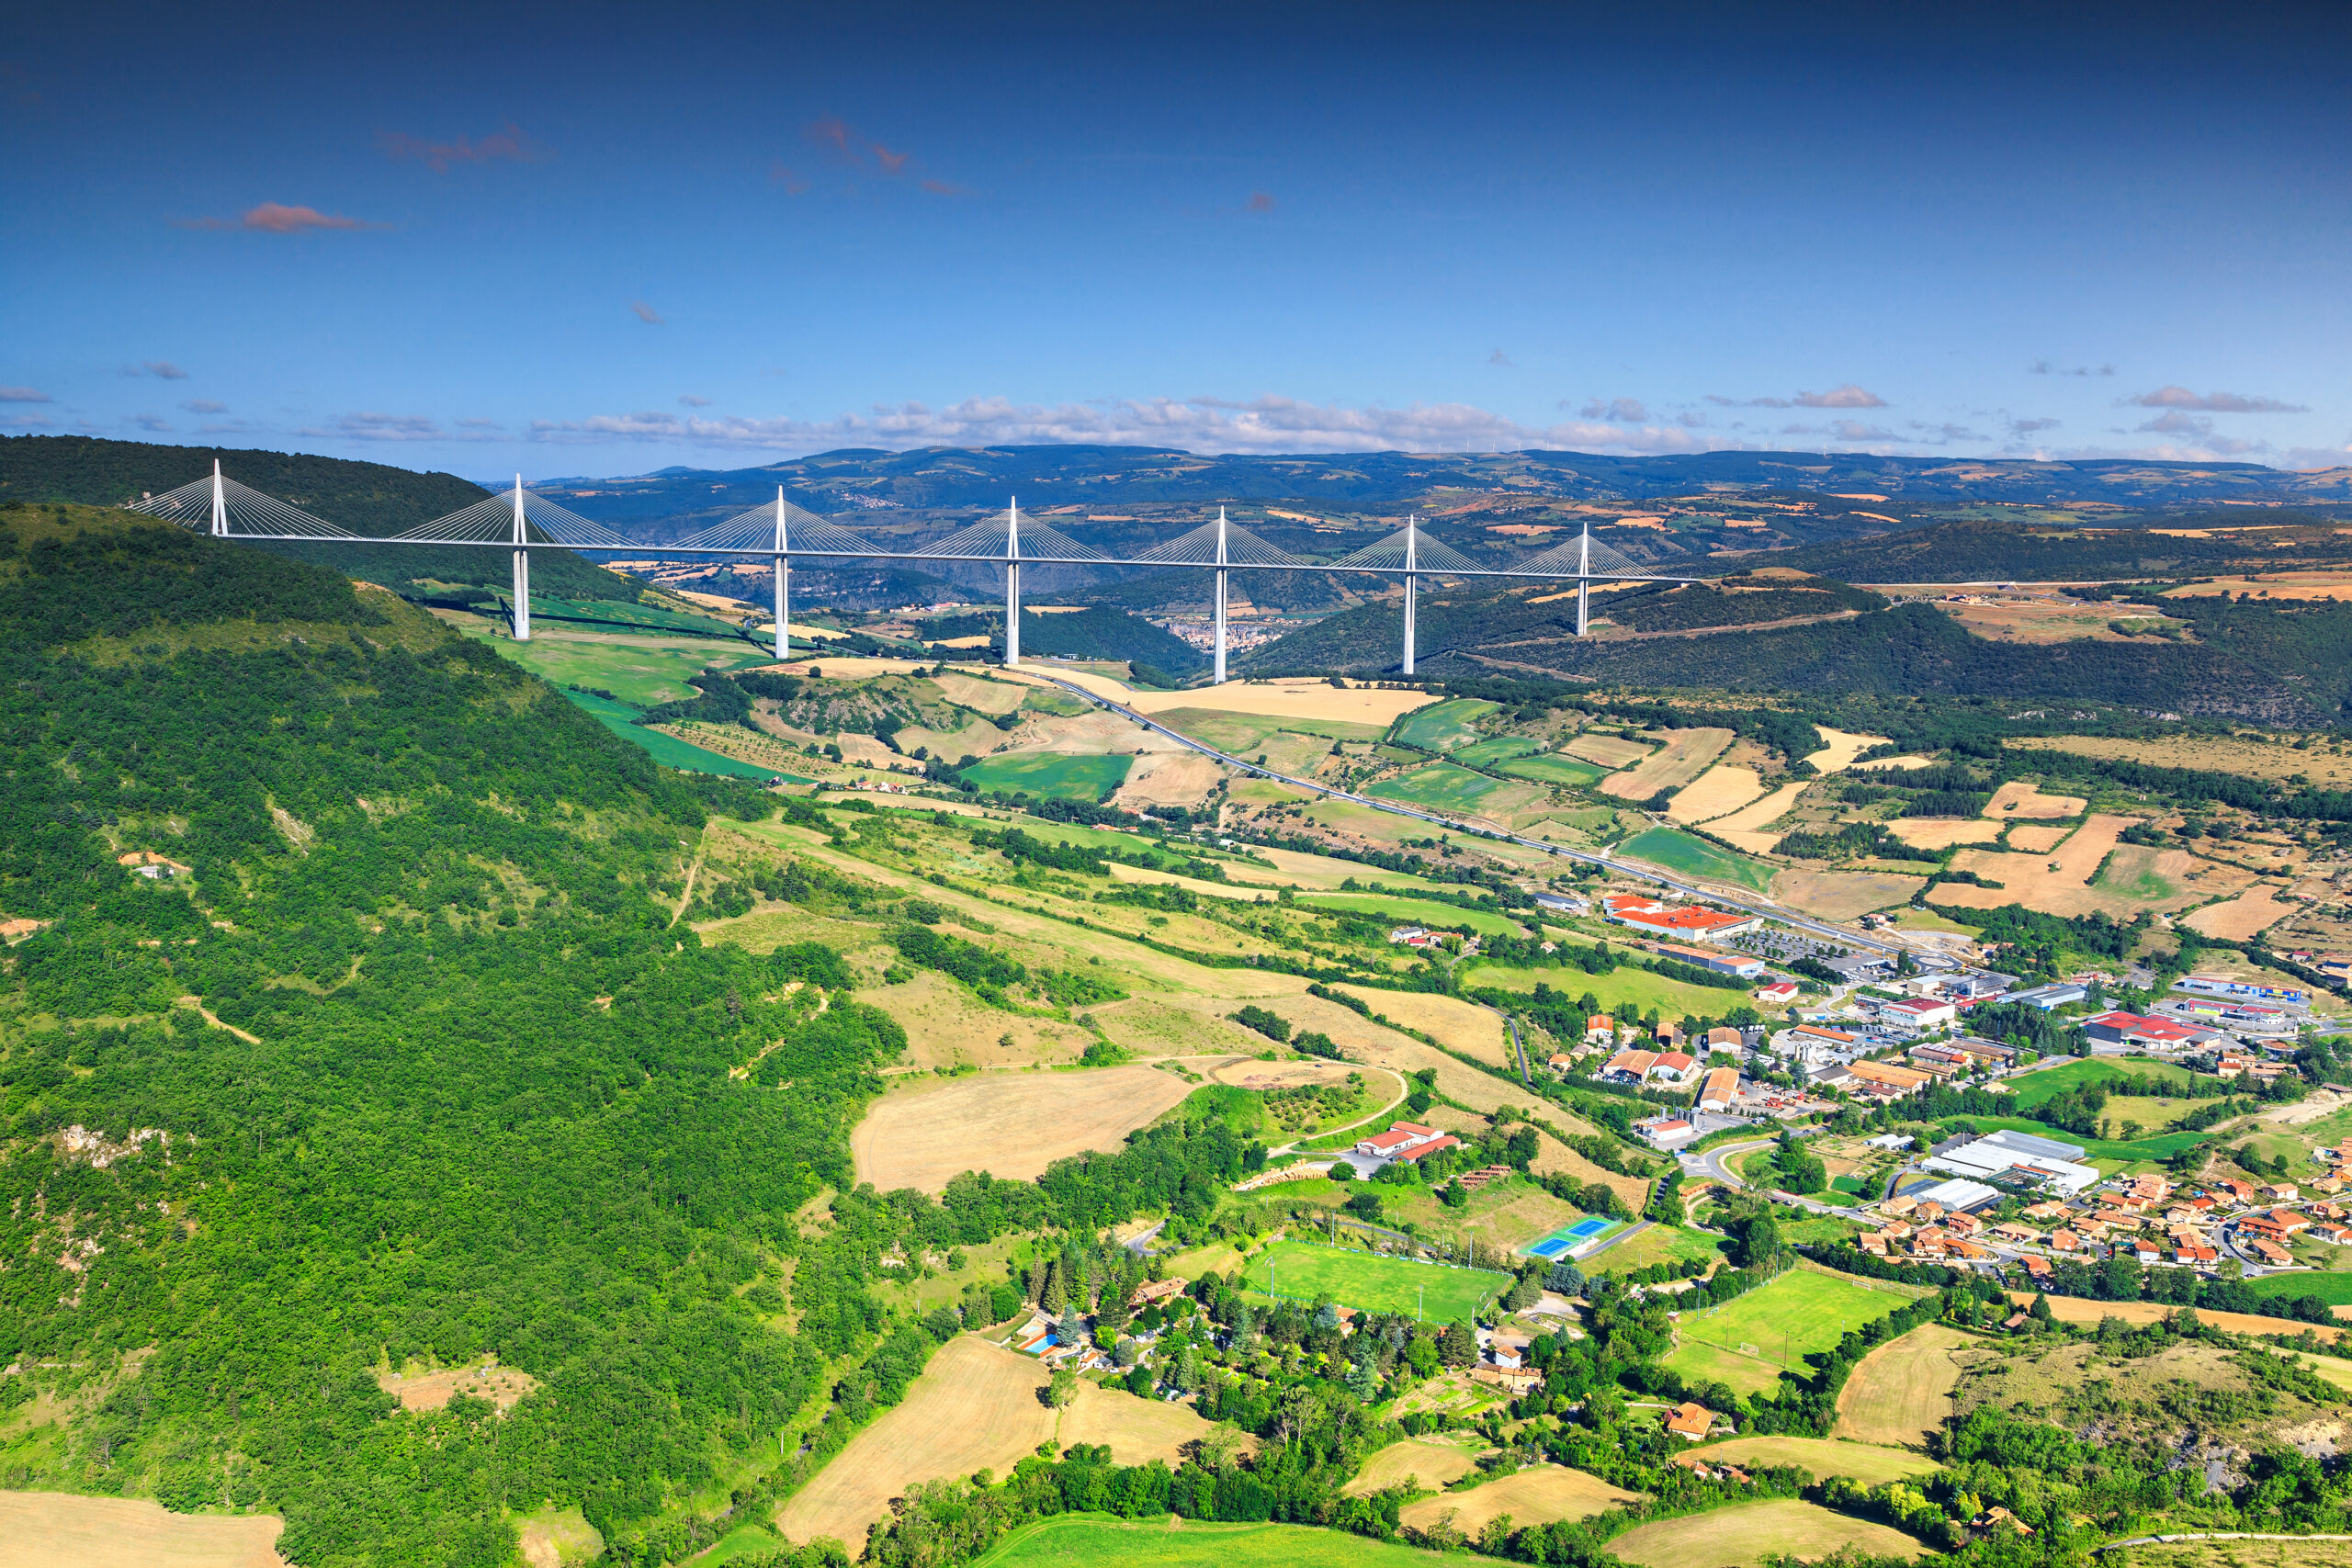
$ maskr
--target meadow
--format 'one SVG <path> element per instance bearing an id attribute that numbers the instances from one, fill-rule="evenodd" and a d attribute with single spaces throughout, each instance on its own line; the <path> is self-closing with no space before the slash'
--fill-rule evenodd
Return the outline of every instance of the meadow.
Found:
<path id="1" fill-rule="evenodd" d="M 1477 741 L 1476 722 L 1499 711 L 1498 704 L 1476 699 L 1454 699 L 1419 709 L 1401 717 L 1390 736 L 1398 744 L 1442 753 Z"/>
<path id="2" fill-rule="evenodd" d="M 1688 1377 L 1717 1378 L 1742 1393 L 1772 1390 L 1782 1370 L 1804 1371 L 1804 1356 L 1834 1347 L 1845 1333 L 1896 1311 L 1916 1292 L 1885 1286 L 1871 1287 L 1841 1276 L 1799 1268 L 1724 1305 L 1681 1319 L 1679 1347 L 1664 1362 Z"/>
<path id="3" fill-rule="evenodd" d="M 1333 1530 L 1285 1524 L 1225 1524 L 1193 1520 L 1123 1521 L 1102 1516 L 1068 1515 L 1043 1520 L 1018 1530 L 973 1564 L 973 1568 L 1432 1568 L 1453 1560 L 1446 1555 Z"/>
<path id="4" fill-rule="evenodd" d="M 1523 935 L 1522 928 L 1509 919 L 1488 911 L 1466 909 L 1433 901 L 1371 893 L 1302 893 L 1295 898 L 1298 905 L 1342 912 L 1367 914 L 1385 919 L 1444 929 L 1465 927 L 1485 935 Z"/>
<path id="5" fill-rule="evenodd" d="M 983 793 L 1026 794 L 1039 798 L 1097 802 L 1119 786 L 1135 759 L 1117 753 L 1071 755 L 1049 752 L 1017 752 L 988 758 L 961 771 L 960 776 Z"/>
<path id="6" fill-rule="evenodd" d="M 1453 759 L 1467 765 L 1485 767 L 1537 751 L 1541 749 L 1538 742 L 1523 736 L 1504 736 L 1476 742 L 1450 753 Z"/>
<path id="7" fill-rule="evenodd" d="M 1653 827 L 1633 836 L 1618 847 L 1619 857 L 1645 861 L 1683 875 L 1740 886 L 1760 892 L 1770 884 L 1772 868 L 1743 858 L 1698 838 L 1670 829 Z"/>
<path id="8" fill-rule="evenodd" d="M 1759 1568 L 1768 1559 L 1784 1556 L 1818 1560 L 1849 1546 L 1867 1555 L 1908 1558 L 1927 1551 L 1916 1539 L 1890 1528 L 1793 1499 L 1775 1499 L 1642 1525 L 1611 1541 L 1609 1549 L 1615 1556 L 1640 1568 Z"/>
<path id="9" fill-rule="evenodd" d="M 673 735 L 634 723 L 639 710 L 621 703 L 608 701 L 588 693 L 568 690 L 561 694 L 571 703 L 587 712 L 613 734 L 645 750 L 655 761 L 679 770 L 746 778 L 763 782 L 780 775 L 776 768 L 740 761 L 694 745 Z M 782 775 L 798 782 L 808 782 L 789 773 Z"/>
<path id="10" fill-rule="evenodd" d="M 1259 1293 L 1288 1300 L 1312 1301 L 1326 1298 L 1364 1311 L 1413 1314 L 1420 1320 L 1443 1323 L 1469 1319 L 1512 1280 L 1505 1274 L 1284 1241 L 1252 1258 L 1244 1275 L 1245 1283 Z"/>
<path id="11" fill-rule="evenodd" d="M 1709 1456 L 1744 1466 L 1783 1465 L 1802 1467 L 1818 1477 L 1847 1476 L 1871 1485 L 1932 1473 L 1939 1468 L 1934 1461 L 1908 1450 L 1864 1442 L 1776 1435 L 1738 1438 L 1709 1449 Z"/>
<path id="12" fill-rule="evenodd" d="M 272 1516 L 206 1516 L 168 1512 L 151 1500 L 74 1495 L 60 1493 L 0 1491 L 0 1560 L 12 1568 L 261 1568 L 279 1562 L 274 1545 L 283 1522 Z"/>
<path id="13" fill-rule="evenodd" d="M 1092 1150 L 1116 1150 L 1128 1132 L 1148 1124 L 1185 1098 L 1191 1087 L 1180 1077 L 1154 1066 L 1134 1066 L 1052 1073 L 988 1071 L 944 1080 L 924 1078 L 876 1100 L 852 1134 L 851 1146 L 860 1178 L 887 1191 L 908 1188 L 936 1194 L 965 1170 L 985 1170 L 1005 1179 L 1033 1179 L 1056 1160 Z"/>
<path id="14" fill-rule="evenodd" d="M 560 688 L 570 686 L 607 691 L 621 701 L 643 708 L 695 695 L 687 678 L 708 670 L 729 672 L 772 665 L 774 656 L 739 639 L 732 647 L 715 639 L 618 631 L 594 631 L 556 625 L 537 627 L 529 642 L 490 637 L 487 623 L 478 623 L 470 633 L 486 647 Z"/>
<path id="15" fill-rule="evenodd" d="M 1403 774 L 1372 784 L 1361 792 L 1366 795 L 1447 812 L 1476 813 L 1488 797 L 1512 786 L 1449 762 L 1437 762 L 1416 768 Z"/>
<path id="16" fill-rule="evenodd" d="M 2011 1081 L 2012 1100 L 2020 1107 L 2031 1110 L 2071 1089 L 2094 1082 L 2112 1083 L 2131 1079 L 2159 1082 L 2172 1086 L 2186 1086 L 2193 1077 L 2188 1068 L 2172 1064 L 2102 1057 L 2028 1073 Z"/>
<path id="17" fill-rule="evenodd" d="M 1496 766 L 1494 771 L 1510 777 L 1577 788 L 1589 787 L 1606 775 L 1606 769 L 1565 754 L 1554 754 L 1521 756 Z M 1470 760 L 1465 752 L 1464 760 Z"/>
<path id="18" fill-rule="evenodd" d="M 1400 1517 L 1405 1525 L 1425 1529 L 1452 1514 L 1456 1528 L 1474 1538 L 1489 1521 L 1507 1515 L 1515 1527 L 1588 1517 L 1640 1496 L 1583 1472 L 1553 1464 L 1529 1467 L 1459 1494 L 1442 1493 L 1408 1504 Z"/>
<path id="19" fill-rule="evenodd" d="M 1590 992 L 1605 1010 L 1631 1001 L 1645 1011 L 1656 1007 L 1663 1019 L 1688 1016 L 1719 1016 L 1739 998 L 1736 993 L 1682 982 L 1645 969 L 1623 965 L 1607 975 L 1591 975 L 1575 968 L 1509 966 L 1476 959 L 1463 966 L 1464 985 L 1494 987 L 1529 994 L 1539 981 L 1576 998 Z"/>
<path id="20" fill-rule="evenodd" d="M 1919 1445 L 1950 1416 L 1961 1370 L 1958 1355 L 1976 1348 L 1980 1342 L 1943 1324 L 1928 1324 L 1873 1349 L 1859 1363 L 1839 1395 L 1836 1435 L 1866 1443 Z"/>

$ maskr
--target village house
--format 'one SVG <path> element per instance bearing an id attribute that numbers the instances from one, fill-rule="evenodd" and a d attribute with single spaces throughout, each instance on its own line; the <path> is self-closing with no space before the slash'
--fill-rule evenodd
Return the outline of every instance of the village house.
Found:
<path id="1" fill-rule="evenodd" d="M 1666 1430 L 1693 1442 L 1704 1440 L 1710 1434 L 1717 1418 L 1711 1411 L 1694 1403 L 1686 1402 L 1668 1414 L 1664 1423 Z"/>

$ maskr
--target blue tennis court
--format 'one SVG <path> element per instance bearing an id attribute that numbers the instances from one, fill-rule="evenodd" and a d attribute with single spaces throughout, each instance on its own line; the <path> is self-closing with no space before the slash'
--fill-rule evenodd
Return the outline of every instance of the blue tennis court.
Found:
<path id="1" fill-rule="evenodd" d="M 1572 1226 L 1551 1234 L 1523 1249 L 1528 1256 L 1549 1260 L 1580 1251 L 1617 1226 L 1619 1222 L 1601 1216 L 1588 1216 Z"/>

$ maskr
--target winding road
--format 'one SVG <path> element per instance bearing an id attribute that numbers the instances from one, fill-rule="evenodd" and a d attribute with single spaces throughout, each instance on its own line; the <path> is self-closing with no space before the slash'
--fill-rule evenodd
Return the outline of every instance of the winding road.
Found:
<path id="1" fill-rule="evenodd" d="M 1770 900 L 1729 893 L 1706 886 L 1682 881 L 1645 863 L 1620 861 L 1606 852 L 1579 851 L 1543 840 L 1472 826 L 1460 820 L 1388 802 L 1283 773 L 1216 750 L 1079 683 L 1039 671 L 1030 671 L 1042 681 L 1129 719 L 1146 728 L 1237 770 L 1316 794 L 1456 831 L 1535 849 L 1557 857 L 1615 870 L 1633 879 L 1653 883 L 1681 893 L 1730 906 L 1838 942 L 1891 954 L 1908 950 L 1790 909 Z"/>

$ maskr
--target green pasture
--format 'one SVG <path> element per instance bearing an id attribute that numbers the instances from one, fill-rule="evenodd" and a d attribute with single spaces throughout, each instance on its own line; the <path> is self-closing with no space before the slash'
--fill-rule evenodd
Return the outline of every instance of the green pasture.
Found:
<path id="1" fill-rule="evenodd" d="M 1450 753 L 1454 760 L 1468 765 L 1485 767 L 1514 758 L 1523 757 L 1541 749 L 1537 742 L 1525 737 L 1507 736 L 1480 741 L 1459 749 Z"/>
<path id="2" fill-rule="evenodd" d="M 770 767 L 742 761 L 693 745 L 672 735 L 633 723 L 640 710 L 621 703 L 607 701 L 587 693 L 567 690 L 561 694 L 571 703 L 588 712 L 614 734 L 648 752 L 659 763 L 684 771 L 729 775 L 763 781 L 780 776 L 792 782 L 808 783 L 808 779 Z"/>
<path id="3" fill-rule="evenodd" d="M 1699 838 L 1669 829 L 1651 827 L 1623 841 L 1616 851 L 1621 857 L 1642 860 L 1685 875 L 1745 886 L 1760 892 L 1766 889 L 1774 868 L 1738 855 Z"/>
<path id="4" fill-rule="evenodd" d="M 2295 1298 L 2316 1295 L 2332 1306 L 2352 1305 L 2352 1272 L 2298 1273 L 2271 1274 L 2258 1280 L 2245 1281 L 2248 1289 L 2257 1295 L 2274 1298 Z"/>
<path id="5" fill-rule="evenodd" d="M 1834 1348 L 1845 1334 L 1902 1308 L 1918 1292 L 1882 1285 L 1874 1289 L 1842 1276 L 1795 1269 L 1724 1305 L 1680 1317 L 1678 1331 L 1679 1346 L 1663 1362 L 1689 1378 L 1713 1377 L 1744 1393 L 1775 1387 L 1781 1369 L 1804 1373 L 1806 1356 Z"/>
<path id="6" fill-rule="evenodd" d="M 1574 998 L 1590 991 L 1604 1010 L 1613 1010 L 1620 1003 L 1632 1002 L 1645 1011 L 1655 1007 L 1663 1019 L 1679 1019 L 1684 1015 L 1718 1017 L 1748 1000 L 1744 991 L 1695 986 L 1643 969 L 1622 965 L 1608 975 L 1592 975 L 1572 966 L 1510 966 L 1475 959 L 1462 972 L 1464 986 L 1487 986 L 1531 994 L 1538 980 Z"/>
<path id="7" fill-rule="evenodd" d="M 534 621 L 553 620 L 585 626 L 600 625 L 657 632 L 673 632 L 743 640 L 744 633 L 734 625 L 713 616 L 670 609 L 660 605 L 606 601 L 574 601 L 548 596 L 535 592 L 530 597 Z M 511 595 L 500 595 L 502 604 L 511 604 Z"/>
<path id="8" fill-rule="evenodd" d="M 1374 798 L 1394 800 L 1439 811 L 1475 813 L 1486 798 L 1511 786 L 1447 761 L 1423 765 L 1401 775 L 1370 784 L 1361 793 Z"/>
<path id="9" fill-rule="evenodd" d="M 1292 1524 L 1227 1524 L 1185 1519 L 1181 1529 L 1170 1529 L 1169 1520 L 1127 1521 L 1099 1515 L 1059 1515 L 1019 1529 L 974 1563 L 972 1568 L 1433 1568 L 1451 1560 L 1446 1555 L 1341 1531 Z"/>
<path id="10" fill-rule="evenodd" d="M 1443 929 L 1464 927 L 1482 935 L 1523 936 L 1524 929 L 1507 918 L 1487 911 L 1465 909 L 1429 900 L 1366 893 L 1300 893 L 1295 900 L 1297 905 L 1340 912 L 1367 914 L 1403 924 L 1416 924 Z"/>
<path id="11" fill-rule="evenodd" d="M 1245 1285 L 1261 1294 L 1306 1302 L 1329 1299 L 1361 1311 L 1416 1314 L 1429 1322 L 1466 1321 L 1513 1281 L 1508 1274 L 1286 1242 L 1276 1245 L 1251 1260 L 1244 1275 Z"/>
<path id="12" fill-rule="evenodd" d="M 2168 1086 L 2185 1086 L 2194 1077 L 2188 1069 L 2173 1064 L 2100 1057 L 2029 1073 L 2011 1081 L 2012 1100 L 2019 1106 L 2030 1110 L 2078 1087 L 2096 1082 L 2112 1083 L 2133 1079 L 2157 1081 Z M 2120 1117 L 2128 1111 L 2128 1103 L 2110 1103 L 2109 1113 Z"/>
<path id="13" fill-rule="evenodd" d="M 1417 709 L 1398 719 L 1391 737 L 1398 744 L 1442 753 L 1476 741 L 1476 721 L 1500 711 L 1498 703 L 1476 699 L 1456 699 Z"/>
<path id="14" fill-rule="evenodd" d="M 1578 788 L 1589 787 L 1605 776 L 1608 771 L 1593 763 L 1560 753 L 1523 757 L 1501 763 L 1495 771 L 1507 776 L 1542 783 Z"/>
<path id="15" fill-rule="evenodd" d="M 739 642 L 734 651 L 701 638 L 689 639 L 616 631 L 609 633 L 548 628 L 526 642 L 488 637 L 486 628 L 477 635 L 486 647 L 560 687 L 572 685 L 609 691 L 618 699 L 641 709 L 695 695 L 687 679 L 708 669 L 727 672 L 774 663 L 773 658 Z"/>
<path id="16" fill-rule="evenodd" d="M 1126 754 L 1091 754 L 1070 755 L 1045 752 L 1026 752 L 990 757 L 961 771 L 960 776 L 982 792 L 1027 793 L 1033 796 L 1098 802 L 1122 783 L 1134 759 Z"/>
<path id="17" fill-rule="evenodd" d="M 1315 737 L 1328 740 L 1377 741 L 1385 732 L 1385 727 L 1347 721 L 1271 716 L 1203 708 L 1174 708 L 1153 715 L 1155 721 L 1210 746 L 1233 754 L 1252 754 L 1274 735 L 1287 733 Z"/>

